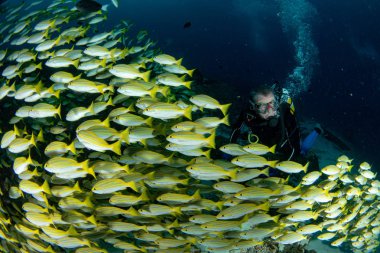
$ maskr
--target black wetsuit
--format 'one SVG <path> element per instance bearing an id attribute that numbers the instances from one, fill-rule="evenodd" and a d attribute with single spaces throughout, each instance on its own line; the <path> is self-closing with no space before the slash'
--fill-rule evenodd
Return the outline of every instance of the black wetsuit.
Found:
<path id="1" fill-rule="evenodd" d="M 291 110 L 290 104 L 284 102 L 280 104 L 279 111 L 280 116 L 276 119 L 271 119 L 267 120 L 263 119 L 253 110 L 249 106 L 245 107 L 248 109 L 242 111 L 234 127 L 233 133 L 230 138 L 230 143 L 237 143 L 239 138 L 247 141 L 247 136 L 242 134 L 241 130 L 244 124 L 248 128 L 250 133 L 257 136 L 259 139 L 259 143 L 266 145 L 270 147 L 276 144 L 276 153 L 272 158 L 280 160 L 297 160 L 300 155 L 300 134 L 295 115 Z"/>

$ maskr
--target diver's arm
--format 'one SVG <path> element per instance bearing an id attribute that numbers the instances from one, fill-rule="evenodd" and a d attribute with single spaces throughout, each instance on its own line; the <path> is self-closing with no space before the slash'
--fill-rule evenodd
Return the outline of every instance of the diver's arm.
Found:
<path id="1" fill-rule="evenodd" d="M 290 106 L 286 113 L 286 119 L 285 117 L 286 125 L 286 126 L 288 130 L 288 136 L 290 143 L 290 144 L 294 150 L 294 154 L 293 155 L 297 156 L 299 155 L 301 150 L 300 145 L 300 133 L 299 128 L 296 117 L 295 112 L 291 113 L 290 108 Z"/>
<path id="2" fill-rule="evenodd" d="M 240 114 L 237 120 L 233 126 L 233 130 L 230 136 L 230 143 L 236 143 L 241 133 L 241 129 L 244 123 L 246 115 L 246 112 L 243 110 Z"/>

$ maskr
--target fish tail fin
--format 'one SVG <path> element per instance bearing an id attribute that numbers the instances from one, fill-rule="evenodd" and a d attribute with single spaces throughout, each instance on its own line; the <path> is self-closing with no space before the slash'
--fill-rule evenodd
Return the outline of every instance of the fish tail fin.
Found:
<path id="1" fill-rule="evenodd" d="M 271 153 L 275 153 L 275 151 L 277 144 L 273 145 L 272 147 L 270 147 L 268 151 Z"/>
<path id="2" fill-rule="evenodd" d="M 192 195 L 192 199 L 196 201 L 201 200 L 200 190 L 199 189 Z"/>
<path id="3" fill-rule="evenodd" d="M 91 208 L 95 206 L 94 205 L 92 201 L 91 200 L 91 196 L 86 196 L 85 201 L 84 199 L 84 203 L 87 207 Z"/>
<path id="4" fill-rule="evenodd" d="M 49 184 L 47 180 L 46 179 L 41 187 L 44 193 L 45 192 L 47 194 L 51 195 L 51 192 Z"/>
<path id="5" fill-rule="evenodd" d="M 133 181 L 131 181 L 129 187 L 136 192 L 138 192 L 137 186 L 135 182 Z"/>
<path id="6" fill-rule="evenodd" d="M 39 142 L 44 142 L 43 131 L 42 129 L 41 129 L 38 134 L 37 137 L 37 139 L 35 139 Z"/>
<path id="7" fill-rule="evenodd" d="M 74 141 L 69 145 L 68 144 L 67 149 L 73 153 L 74 154 L 76 154 L 75 141 Z"/>
<path id="8" fill-rule="evenodd" d="M 85 160 L 82 164 L 83 166 L 83 170 L 84 170 L 89 174 L 93 176 L 95 178 L 96 178 L 95 171 L 94 173 L 93 167 L 89 167 L 89 160 Z"/>
<path id="9" fill-rule="evenodd" d="M 262 204 L 258 206 L 257 206 L 260 210 L 267 211 L 269 211 L 270 207 L 270 202 L 266 202 Z"/>
<path id="10" fill-rule="evenodd" d="M 205 157 L 210 159 L 211 151 L 211 149 L 210 149 L 208 150 L 207 150 L 202 153 Z"/>
<path id="11" fill-rule="evenodd" d="M 230 102 L 229 104 L 221 105 L 220 108 L 221 112 L 222 110 L 223 115 L 226 115 L 230 106 L 232 105 Z"/>
<path id="12" fill-rule="evenodd" d="M 30 141 L 30 144 L 36 147 L 37 146 L 35 137 L 33 133 L 32 133 Z"/>
<path id="13" fill-rule="evenodd" d="M 187 81 L 182 84 L 189 89 L 191 89 L 191 87 L 192 81 Z"/>
<path id="14" fill-rule="evenodd" d="M 60 98 L 60 96 L 61 90 L 56 90 L 58 91 L 55 91 L 51 94 L 54 96 L 58 99 Z"/>
<path id="15" fill-rule="evenodd" d="M 140 200 L 141 201 L 145 201 L 143 202 L 148 201 L 150 200 L 148 194 L 147 195 L 147 190 L 143 190 L 143 191 L 139 198 Z"/>
<path id="16" fill-rule="evenodd" d="M 119 140 L 114 143 L 110 145 L 112 145 L 112 151 L 119 155 L 121 155 L 121 141 Z"/>
<path id="17" fill-rule="evenodd" d="M 148 126 L 152 127 L 153 119 L 154 118 L 150 117 L 148 118 L 147 118 L 145 122 Z"/>
<path id="18" fill-rule="evenodd" d="M 59 35 L 56 40 L 55 39 L 54 45 L 57 45 L 61 40 L 61 35 Z"/>
<path id="19" fill-rule="evenodd" d="M 129 137 L 130 131 L 130 127 L 128 127 L 123 131 L 121 132 L 120 137 L 121 140 L 128 144 L 130 143 Z"/>
<path id="20" fill-rule="evenodd" d="M 188 70 L 187 73 L 190 77 L 192 77 L 194 72 L 196 69 L 191 69 L 193 70 Z"/>
<path id="21" fill-rule="evenodd" d="M 105 68 L 107 63 L 107 59 L 105 58 L 104 58 L 100 61 L 99 65 L 104 68 Z"/>
<path id="22" fill-rule="evenodd" d="M 226 126 L 230 126 L 229 119 L 229 115 L 228 114 L 226 115 L 225 116 L 222 120 L 222 123 L 226 125 Z"/>
<path id="23" fill-rule="evenodd" d="M 57 107 L 56 112 L 60 119 L 62 119 L 61 114 L 61 104 L 59 104 L 58 109 Z"/>
<path id="24" fill-rule="evenodd" d="M 80 192 L 81 190 L 79 183 L 79 181 L 77 181 L 73 187 L 73 190 L 77 192 Z"/>
<path id="25" fill-rule="evenodd" d="M 127 164 L 123 166 L 122 165 L 122 170 L 128 174 L 130 173 L 130 169 L 128 164 Z"/>
<path id="26" fill-rule="evenodd" d="M 310 162 L 308 162 L 304 165 L 306 166 L 303 166 L 303 170 L 306 174 L 307 172 L 307 170 Z"/>
<path id="27" fill-rule="evenodd" d="M 183 58 L 178 59 L 176 62 L 175 60 L 175 64 L 180 65 L 182 64 Z"/>
<path id="28" fill-rule="evenodd" d="M 192 106 L 189 105 L 189 106 L 184 109 L 184 116 L 188 119 L 192 120 Z"/>
<path id="29" fill-rule="evenodd" d="M 86 218 L 86 220 L 92 224 L 95 225 L 97 225 L 96 219 L 94 215 L 92 215 Z"/>
<path id="30" fill-rule="evenodd" d="M 110 127 L 110 118 L 108 117 L 106 117 L 106 119 L 100 123 L 106 127 Z"/>
<path id="31" fill-rule="evenodd" d="M 216 131 L 215 129 L 207 139 L 207 141 L 210 147 L 214 149 L 215 149 L 215 143 L 216 135 Z"/>
<path id="32" fill-rule="evenodd" d="M 41 71 L 42 67 L 42 62 L 40 62 L 40 63 L 36 65 L 36 69 L 40 69 Z"/>
<path id="33" fill-rule="evenodd" d="M 94 103 L 92 102 L 88 108 L 87 111 L 88 109 L 88 113 L 89 112 L 93 115 L 95 113 L 94 108 Z"/>
<path id="34" fill-rule="evenodd" d="M 268 166 L 272 167 L 273 169 L 275 167 L 278 162 L 278 160 L 274 160 L 272 161 L 268 161 Z"/>
<path id="35" fill-rule="evenodd" d="M 145 82 L 149 82 L 151 70 L 150 70 L 148 71 L 147 71 L 141 74 L 141 77 Z"/>
<path id="36" fill-rule="evenodd" d="M 262 174 L 266 176 L 269 177 L 269 167 L 267 167 L 261 171 L 261 175 Z"/>
<path id="37" fill-rule="evenodd" d="M 17 82 L 12 82 L 14 83 L 10 86 L 9 91 L 15 92 L 16 91 L 15 84 Z M 40 62 L 40 64 L 41 64 L 41 63 Z"/>
<path id="38" fill-rule="evenodd" d="M 79 233 L 78 233 L 73 225 L 70 225 L 69 229 L 66 231 L 68 235 L 77 236 L 79 236 Z"/>
<path id="39" fill-rule="evenodd" d="M 127 111 L 130 112 L 135 112 L 134 103 L 132 103 L 128 106 Z"/>
<path id="40" fill-rule="evenodd" d="M 231 179 L 236 179 L 237 173 L 238 173 L 238 169 L 233 169 L 235 170 L 232 170 L 228 172 Z"/>
<path id="41" fill-rule="evenodd" d="M 276 223 L 278 223 L 281 215 L 280 213 L 279 215 L 277 215 L 273 217 L 273 221 Z"/>
<path id="42" fill-rule="evenodd" d="M 153 88 L 149 90 L 150 95 L 152 98 L 156 98 L 156 94 L 158 90 L 158 86 L 154 86 Z"/>
<path id="43" fill-rule="evenodd" d="M 162 88 L 161 86 L 160 93 L 165 97 L 167 97 L 170 91 L 170 87 L 168 86 L 163 86 Z"/>
<path id="44" fill-rule="evenodd" d="M 76 68 L 78 68 L 80 61 L 80 59 L 77 59 L 73 61 L 73 66 Z"/>

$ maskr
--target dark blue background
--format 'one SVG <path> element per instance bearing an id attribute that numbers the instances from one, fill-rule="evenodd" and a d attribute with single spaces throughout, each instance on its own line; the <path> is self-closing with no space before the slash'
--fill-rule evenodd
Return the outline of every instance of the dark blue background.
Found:
<path id="1" fill-rule="evenodd" d="M 244 0 L 237 1 L 199 0 L 184 0 L 180 1 L 162 0 L 125 0 L 120 3 L 119 10 L 110 5 L 111 16 L 108 25 L 112 26 L 111 22 L 118 23 L 120 18 L 133 20 L 135 30 L 146 29 L 162 50 L 177 57 L 184 57 L 183 64 L 189 68 L 197 68 L 204 77 L 216 81 L 208 88 L 214 90 L 218 88 L 218 81 L 232 88 L 228 92 L 233 100 L 236 96 L 246 94 L 253 86 L 277 80 L 284 81 L 295 66 L 293 40 L 283 32 L 279 17 L 279 7 L 274 1 Z M 319 51 L 319 62 L 308 90 L 295 99 L 299 119 L 313 119 L 350 141 L 357 155 L 356 162 L 367 160 L 372 163 L 380 164 L 380 159 L 377 152 L 380 131 L 377 126 L 380 121 L 379 110 L 379 56 L 380 36 L 378 24 L 380 23 L 380 2 L 370 1 L 327 1 L 315 0 L 309 2 L 318 10 L 311 23 L 314 41 Z M 191 21 L 191 27 L 185 30 L 183 26 L 186 21 Z"/>

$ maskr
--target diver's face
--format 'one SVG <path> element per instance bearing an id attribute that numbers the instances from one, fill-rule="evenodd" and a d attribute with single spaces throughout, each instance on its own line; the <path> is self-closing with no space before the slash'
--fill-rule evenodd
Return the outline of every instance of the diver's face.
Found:
<path id="1" fill-rule="evenodd" d="M 276 101 L 275 97 L 273 93 L 270 93 L 266 95 L 261 94 L 257 94 L 253 99 L 253 101 L 255 105 L 255 109 L 258 114 L 261 118 L 266 119 L 266 120 L 272 117 L 277 116 L 277 108 Z"/>

